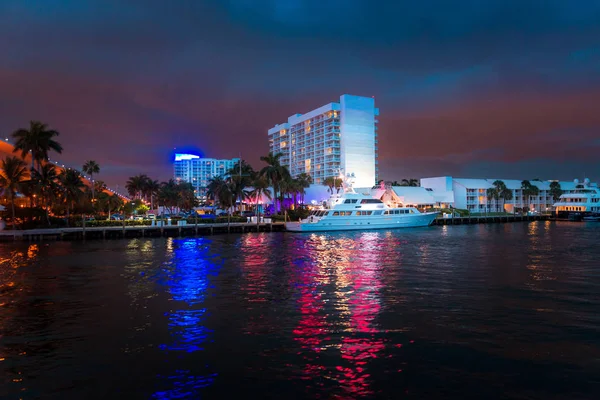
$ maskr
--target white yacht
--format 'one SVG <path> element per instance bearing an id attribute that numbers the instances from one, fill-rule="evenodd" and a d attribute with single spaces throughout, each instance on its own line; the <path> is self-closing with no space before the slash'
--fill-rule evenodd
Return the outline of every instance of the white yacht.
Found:
<path id="1" fill-rule="evenodd" d="M 296 232 L 311 232 L 345 230 L 362 230 L 387 229 L 430 226 L 439 213 L 433 212 L 422 213 L 417 209 L 413 207 L 390 208 L 380 200 L 366 195 L 354 193 L 344 193 L 337 195 L 333 195 L 328 202 L 328 208 L 314 211 L 305 219 L 295 222 L 289 222 L 285 223 L 286 230 Z"/>
<path id="2" fill-rule="evenodd" d="M 558 201 L 554 205 L 556 212 L 557 218 L 567 218 L 576 220 L 587 217 L 595 217 L 600 215 L 600 189 L 596 184 L 590 183 L 590 179 L 586 179 L 581 183 L 576 178 L 574 181 L 574 189 L 567 191 L 561 195 Z"/>

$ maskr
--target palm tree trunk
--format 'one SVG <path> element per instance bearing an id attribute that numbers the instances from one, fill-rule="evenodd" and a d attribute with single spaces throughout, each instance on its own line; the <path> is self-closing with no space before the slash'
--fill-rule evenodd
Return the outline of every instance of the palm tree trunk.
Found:
<path id="1" fill-rule="evenodd" d="M 92 190 L 92 199 L 96 198 L 95 197 L 95 187 L 93 177 L 93 173 L 90 173 L 91 186 Z"/>
<path id="2" fill-rule="evenodd" d="M 49 201 L 48 199 L 44 199 L 45 205 L 46 216 L 49 228 L 51 225 L 51 223 L 49 217 L 49 210 L 50 206 L 49 205 Z"/>
<path id="3" fill-rule="evenodd" d="M 14 193 L 11 192 L 11 200 L 12 218 L 12 224 L 13 232 L 16 228 L 16 219 L 15 214 L 14 197 Z"/>
<path id="4" fill-rule="evenodd" d="M 67 204 L 67 227 L 69 227 L 70 211 L 70 206 L 71 205 Z"/>

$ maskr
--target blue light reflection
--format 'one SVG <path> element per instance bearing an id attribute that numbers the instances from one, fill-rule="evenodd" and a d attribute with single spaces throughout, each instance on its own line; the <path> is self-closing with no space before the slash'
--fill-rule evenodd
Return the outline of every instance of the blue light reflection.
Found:
<path id="1" fill-rule="evenodd" d="M 172 250 L 172 257 L 162 268 L 163 277 L 159 281 L 159 285 L 164 285 L 172 300 L 172 311 L 165 313 L 168 319 L 168 328 L 172 341 L 159 345 L 160 349 L 168 353 L 194 354 L 194 364 L 197 359 L 198 368 L 202 371 L 193 371 L 182 369 L 177 369 L 168 376 L 159 376 L 161 382 L 166 382 L 170 389 L 155 392 L 153 397 L 159 399 L 197 398 L 200 389 L 211 385 L 217 375 L 209 365 L 204 365 L 202 354 L 197 354 L 204 350 L 207 343 L 213 342 L 213 331 L 206 326 L 207 309 L 203 307 L 206 296 L 206 292 L 210 287 L 210 277 L 218 275 L 222 262 L 219 256 L 209 252 L 208 240 L 202 238 L 188 239 L 177 239 L 169 238 L 166 246 Z"/>

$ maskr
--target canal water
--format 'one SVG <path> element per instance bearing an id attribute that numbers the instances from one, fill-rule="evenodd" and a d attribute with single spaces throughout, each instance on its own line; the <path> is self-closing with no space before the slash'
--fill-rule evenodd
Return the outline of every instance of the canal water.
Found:
<path id="1" fill-rule="evenodd" d="M 600 224 L 541 222 L 452 226 L 386 231 L 319 234 L 257 233 L 196 238 L 166 238 L 78 242 L 0 243 L 0 398 L 5 399 L 311 399 L 398 398 L 495 399 L 594 399 L 600 392 Z"/>

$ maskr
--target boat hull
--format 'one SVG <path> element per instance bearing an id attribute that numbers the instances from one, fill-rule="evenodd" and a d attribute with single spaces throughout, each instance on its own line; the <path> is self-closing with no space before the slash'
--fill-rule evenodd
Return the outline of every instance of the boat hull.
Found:
<path id="1" fill-rule="evenodd" d="M 359 230 L 393 229 L 402 228 L 424 227 L 432 224 L 439 213 L 421 213 L 419 214 L 396 215 L 390 216 L 386 215 L 380 216 L 350 217 L 351 218 L 339 217 L 326 217 L 315 223 L 305 222 L 289 222 L 285 224 L 286 230 L 293 232 L 313 232 L 336 231 Z"/>

